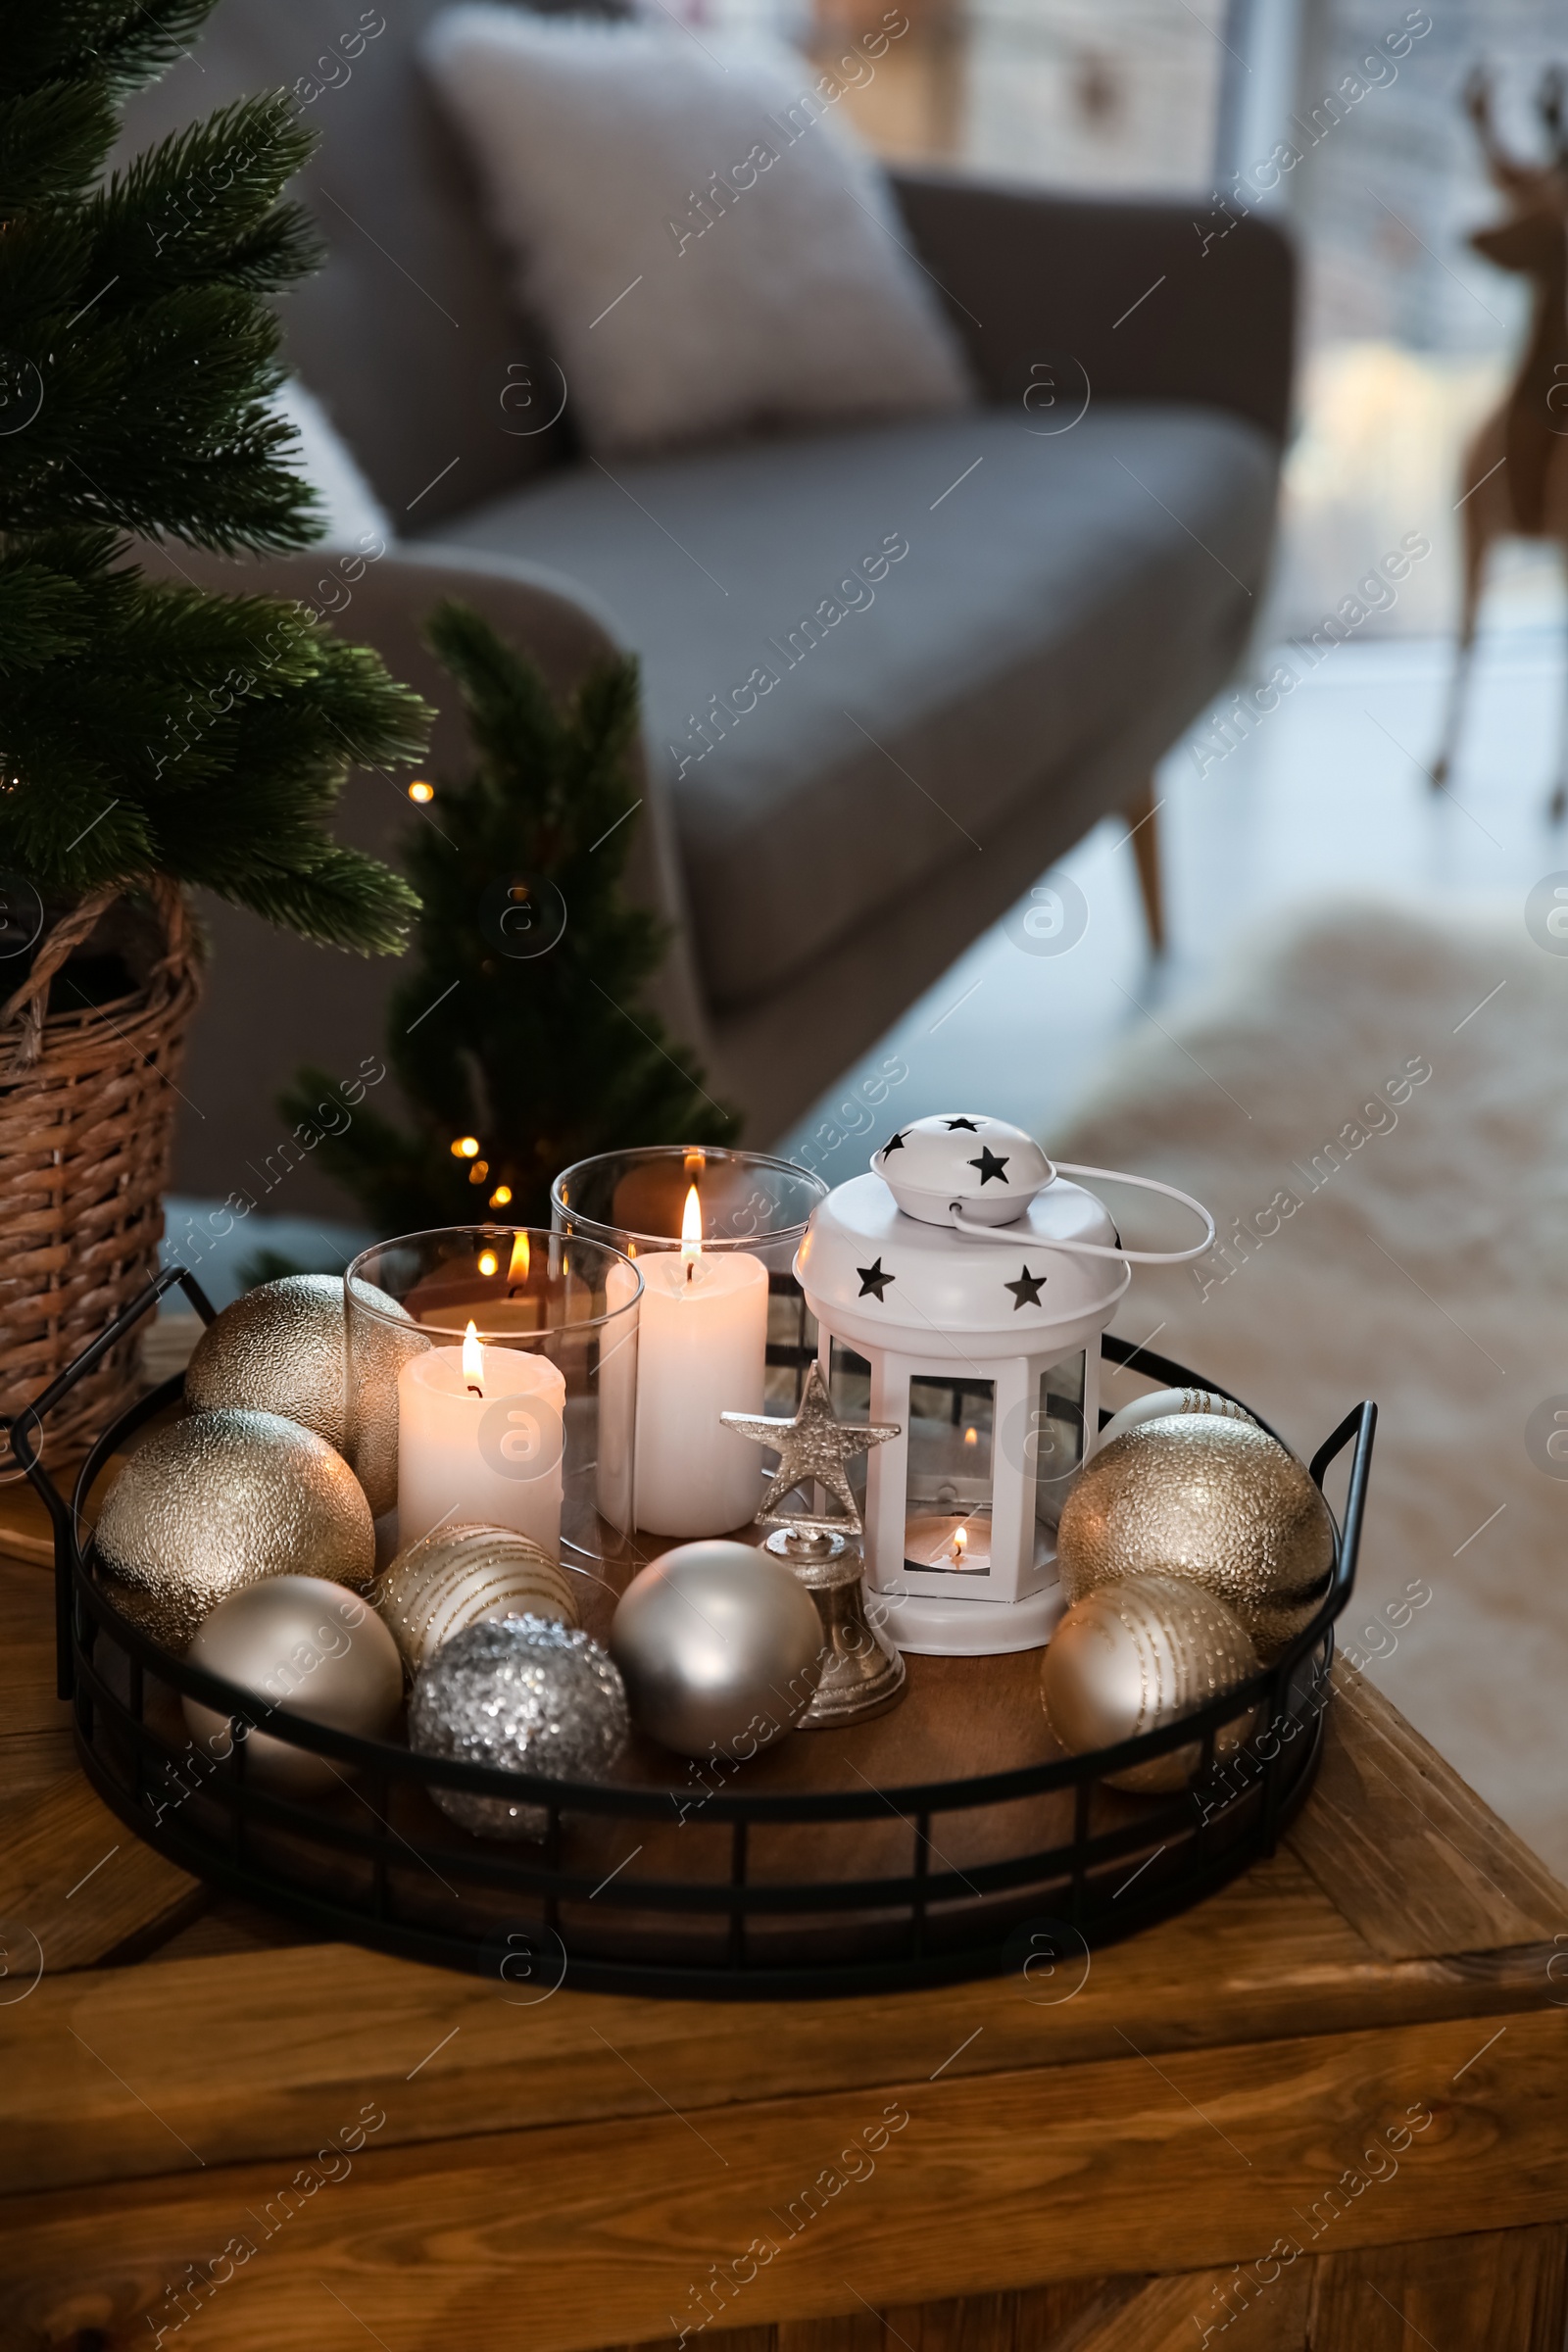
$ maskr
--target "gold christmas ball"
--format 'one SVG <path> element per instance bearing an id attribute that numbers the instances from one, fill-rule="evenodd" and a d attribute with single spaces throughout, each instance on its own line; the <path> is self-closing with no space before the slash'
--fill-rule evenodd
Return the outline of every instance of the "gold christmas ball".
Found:
<path id="1" fill-rule="evenodd" d="M 109 1492 L 95 1529 L 96 1551 L 113 1576 L 161 1604 L 170 1646 L 184 1647 L 208 1614 L 231 1594 L 273 1576 L 305 1573 L 363 1591 L 371 1585 L 375 1533 L 366 1496 L 345 1461 L 322 1438 L 278 1415 L 250 1411 L 222 1411 L 191 1416 L 154 1434 L 125 1461 Z"/>
<path id="2" fill-rule="evenodd" d="M 1061 1585 L 1069 1603 L 1118 1579 L 1151 1575 L 1176 1577 L 1200 1585 L 1234 1610 L 1265 1659 L 1272 1659 L 1304 1627 L 1326 1596 L 1335 1554 L 1332 1522 L 1320 1493 L 1296 1457 L 1252 1421 L 1197 1413 L 1160 1417 L 1136 1426 L 1094 1454 L 1074 1480 L 1061 1512 L 1056 1544 Z"/>
<path id="3" fill-rule="evenodd" d="M 258 1287 L 226 1307 L 200 1338 L 185 1374 L 185 1401 L 190 1411 L 252 1410 L 276 1414 L 311 1430 L 345 1454 L 353 1437 L 372 1475 L 355 1461 L 376 1516 L 396 1501 L 397 1376 L 406 1355 L 428 1345 L 397 1300 L 375 1287 L 356 1280 L 355 1292 L 377 1312 L 356 1317 L 351 1412 L 344 1280 L 336 1276 L 311 1274 L 286 1277 Z M 391 1432 L 390 1476 L 385 1465 L 387 1426 Z"/>
<path id="4" fill-rule="evenodd" d="M 470 1625 L 523 1614 L 575 1627 L 580 1618 L 570 1580 L 548 1551 L 523 1534 L 478 1523 L 440 1527 L 398 1554 L 377 1581 L 372 1598 L 396 1642 L 411 1681 L 439 1648 Z"/>
<path id="5" fill-rule="evenodd" d="M 277 1707 L 357 1737 L 378 1739 L 390 1730 L 403 1696 L 403 1675 L 396 1644 L 370 1606 L 335 1583 L 305 1575 L 278 1575 L 230 1595 L 209 1614 L 190 1644 L 187 1661 L 242 1687 L 254 1699 L 245 1745 L 245 1775 L 283 1794 L 328 1792 L 343 1782 L 349 1767 L 272 1737 L 262 1727 Z M 230 1746 L 229 1718 L 186 1695 L 182 1708 L 192 1736 L 215 1756 L 226 1757 Z"/>
<path id="6" fill-rule="evenodd" d="M 1251 1677 L 1261 1662 L 1236 1613 L 1200 1586 L 1166 1577 L 1137 1575 L 1102 1588 L 1074 1603 L 1060 1620 L 1044 1654 L 1041 1671 L 1042 1698 L 1049 1727 L 1068 1753 L 1083 1754 L 1166 1726 Z M 1201 1761 L 1201 1742 L 1196 1742 L 1107 1777 L 1111 1787 L 1146 1793 L 1169 1793 L 1185 1788 Z M 1216 1737 L 1215 1754 L 1228 1754 L 1249 1736 L 1256 1716 L 1250 1709 Z"/>

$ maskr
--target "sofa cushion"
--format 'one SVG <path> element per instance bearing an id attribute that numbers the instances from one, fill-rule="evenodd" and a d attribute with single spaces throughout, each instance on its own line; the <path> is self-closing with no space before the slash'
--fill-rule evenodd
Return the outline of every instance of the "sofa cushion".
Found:
<path id="1" fill-rule="evenodd" d="M 987 836 L 1026 800 L 1116 736 L 1131 706 L 1170 705 L 1172 735 L 1212 691 L 1240 638 L 1267 553 L 1278 448 L 1259 428 L 1216 411 L 1127 402 L 1093 406 L 1072 430 L 1051 434 L 1021 408 L 734 447 L 694 457 L 569 470 L 442 528 L 442 543 L 524 557 L 588 586 L 644 660 L 646 735 L 672 785 L 699 956 L 714 1003 L 732 1007 L 763 995 L 944 862 L 985 855 Z"/>

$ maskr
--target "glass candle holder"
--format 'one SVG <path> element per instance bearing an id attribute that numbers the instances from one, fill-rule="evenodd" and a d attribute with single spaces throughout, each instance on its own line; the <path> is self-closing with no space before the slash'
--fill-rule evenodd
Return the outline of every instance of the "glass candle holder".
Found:
<path id="1" fill-rule="evenodd" d="M 530 1538 L 562 1564 L 587 1569 L 623 1558 L 632 1518 L 641 1275 L 625 1255 L 602 1242 L 561 1232 L 486 1225 L 436 1230 L 379 1242 L 347 1268 L 348 1456 L 378 1517 L 378 1552 L 405 1547 L 440 1526 L 475 1523 L 507 1527 Z"/>
<path id="2" fill-rule="evenodd" d="M 806 1169 L 770 1155 L 708 1147 L 642 1148 L 584 1159 L 560 1173 L 551 1189 L 554 1229 L 614 1249 L 642 1270 L 634 1514 L 637 1527 L 658 1538 L 696 1538 L 743 1529 L 753 1518 L 760 1496 L 764 1458 L 756 1445 L 721 1425 L 722 1411 L 791 1416 L 815 1350 L 815 1333 L 792 1267 L 811 1212 L 828 1189 Z"/>

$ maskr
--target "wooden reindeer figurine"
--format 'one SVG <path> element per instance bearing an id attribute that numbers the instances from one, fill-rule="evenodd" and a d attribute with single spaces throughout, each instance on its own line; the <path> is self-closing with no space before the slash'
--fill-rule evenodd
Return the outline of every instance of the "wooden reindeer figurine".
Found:
<path id="1" fill-rule="evenodd" d="M 1550 68 L 1541 82 L 1536 106 L 1550 140 L 1550 161 L 1539 165 L 1511 159 L 1499 143 L 1492 117 L 1490 80 L 1479 69 L 1468 79 L 1463 101 L 1479 136 L 1490 178 L 1511 208 L 1503 223 L 1471 234 L 1471 247 L 1499 267 L 1529 276 L 1534 292 L 1531 329 L 1509 392 L 1469 442 L 1462 456 L 1459 508 L 1463 520 L 1463 591 L 1458 647 L 1439 754 L 1431 771 L 1433 784 L 1442 787 L 1449 773 L 1460 725 L 1488 556 L 1494 542 L 1509 536 L 1554 540 L 1568 559 L 1568 137 L 1564 128 L 1564 74 Z M 1553 821 L 1568 813 L 1568 741 L 1559 745 L 1557 777 L 1549 803 Z"/>

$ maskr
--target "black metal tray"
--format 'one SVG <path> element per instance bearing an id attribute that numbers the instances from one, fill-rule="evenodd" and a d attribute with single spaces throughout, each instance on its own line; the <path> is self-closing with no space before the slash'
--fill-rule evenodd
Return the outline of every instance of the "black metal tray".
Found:
<path id="1" fill-rule="evenodd" d="M 197 1281 L 172 1267 L 10 1427 L 13 1452 L 48 1507 L 55 1531 L 59 1691 L 74 1704 L 76 1749 L 91 1783 L 130 1829 L 190 1873 L 330 1936 L 502 1979 L 514 1999 L 540 1998 L 565 1981 L 577 1988 L 687 1997 L 804 1997 L 912 1987 L 1023 1968 L 1070 1984 L 1074 1959 L 1194 1904 L 1267 1854 L 1307 1792 L 1319 1758 L 1335 1621 L 1352 1590 L 1376 1418 L 1370 1401 L 1348 1414 L 1310 1463 L 1315 1483 L 1352 1446 L 1330 1592 L 1314 1619 L 1273 1666 L 1178 1724 L 1100 1752 L 970 1777 L 878 1787 L 852 1765 L 843 1788 L 790 1787 L 786 1740 L 713 1787 L 668 1776 L 668 1786 L 578 1785 L 439 1761 L 388 1741 L 360 1740 L 273 1708 L 168 1652 L 120 1613 L 98 1579 L 83 1508 L 107 1462 L 138 1429 L 180 1400 L 182 1379 L 168 1380 L 116 1419 L 84 1459 L 69 1503 L 38 1458 L 41 1424 L 77 1379 L 176 1283 L 205 1321 L 214 1313 Z M 329 1758 L 343 1778 L 342 1793 L 314 1804 L 274 1794 L 246 1778 L 244 1734 L 256 1717 L 276 1738 Z M 458 1829 L 431 1801 L 433 1786 L 542 1803 L 550 1825 L 541 1845 L 480 1840 Z M 1105 1776 L 1199 1740 L 1203 1752 L 1194 1785 L 1175 1797 L 1132 1797 L 1108 1788 Z M 229 1716 L 237 1734 L 225 1763 L 196 1752 L 179 1708 L 185 1693 Z M 1178 1387 L 1219 1385 L 1106 1335 L 1103 1357 Z M 1019 1683 L 1007 1660 L 963 1660 L 980 1709 Z M 1216 1756 L 1226 1728 L 1257 1714 L 1240 1749 Z"/>

